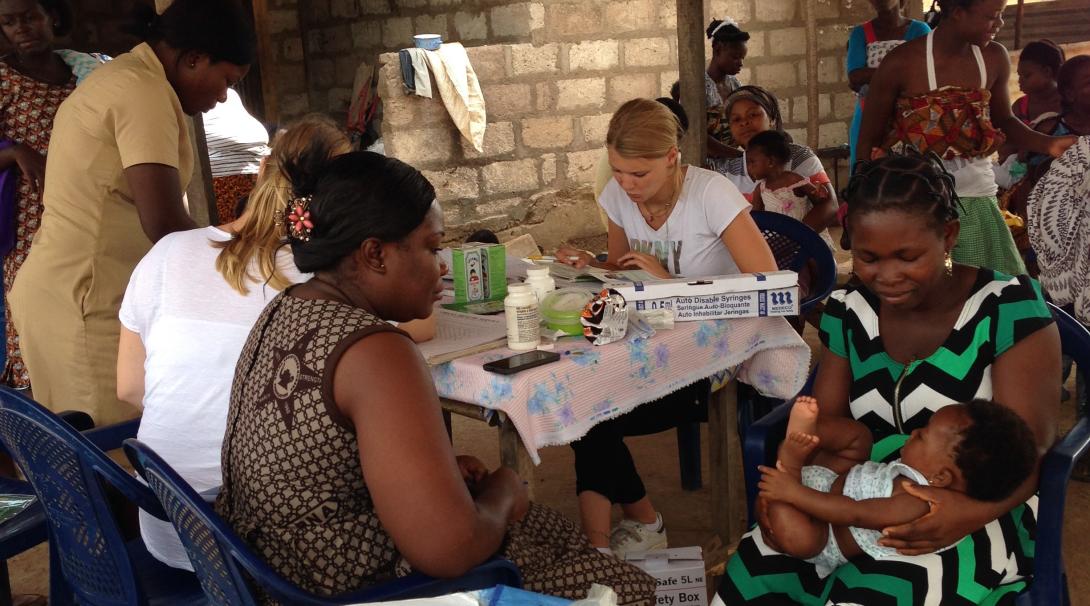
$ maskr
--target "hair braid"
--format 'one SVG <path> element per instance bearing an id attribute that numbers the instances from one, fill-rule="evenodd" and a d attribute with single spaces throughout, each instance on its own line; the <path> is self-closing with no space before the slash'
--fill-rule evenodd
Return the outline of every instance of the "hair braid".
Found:
<path id="1" fill-rule="evenodd" d="M 925 215 L 932 226 L 940 228 L 948 222 L 958 218 L 960 201 L 955 191 L 954 178 L 943 166 L 940 158 L 932 152 L 925 155 L 911 149 L 907 154 L 892 154 L 877 160 L 857 163 L 857 168 L 845 191 L 845 197 L 848 202 L 848 217 L 874 212 L 893 210 Z"/>

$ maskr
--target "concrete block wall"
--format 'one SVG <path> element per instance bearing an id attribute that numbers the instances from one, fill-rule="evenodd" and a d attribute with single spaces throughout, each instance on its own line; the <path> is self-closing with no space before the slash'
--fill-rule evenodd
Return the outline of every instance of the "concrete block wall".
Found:
<path id="1" fill-rule="evenodd" d="M 482 227 L 497 230 L 531 231 L 542 244 L 553 245 L 563 238 L 600 233 L 602 229 L 588 188 L 600 157 L 611 111 L 624 101 L 637 96 L 662 96 L 676 78 L 676 52 L 672 40 L 661 36 L 635 36 L 631 38 L 561 42 L 498 44 L 468 48 L 468 55 L 478 74 L 486 104 L 488 120 L 483 152 L 478 152 L 456 131 L 441 102 L 404 94 L 397 53 L 382 54 L 379 93 L 384 102 L 383 136 L 387 153 L 421 169 L 435 186 L 446 213 L 447 231 L 454 237 Z"/>
<path id="2" fill-rule="evenodd" d="M 778 96 L 786 128 L 796 141 L 806 143 L 808 122 L 806 34 L 803 2 L 782 0 L 708 0 L 705 5 L 710 18 L 732 17 L 752 36 L 747 59 L 739 78 L 745 84 L 755 84 L 766 88 Z M 819 122 L 818 147 L 847 143 L 849 126 L 854 111 L 855 99 L 848 86 L 845 65 L 847 40 L 852 27 L 873 17 L 869 3 L 849 0 L 816 0 L 818 57 Z"/>
<path id="3" fill-rule="evenodd" d="M 310 0 L 267 0 L 264 25 L 258 25 L 265 28 L 269 46 L 268 52 L 272 59 L 272 66 L 264 66 L 263 77 L 271 79 L 276 96 L 277 111 L 282 122 L 312 111 L 310 101 L 310 88 L 318 84 L 316 77 L 307 71 L 304 43 L 305 31 L 302 16 L 311 9 Z M 352 87 L 354 73 L 344 86 Z"/>
<path id="4" fill-rule="evenodd" d="M 387 153 L 422 169 L 436 187 L 447 216 L 447 229 L 454 236 L 483 227 L 499 231 L 529 231 L 544 245 L 551 246 L 565 238 L 600 233 L 602 229 L 589 189 L 612 111 L 629 98 L 663 96 L 677 77 L 676 33 L 672 26 L 674 2 L 663 0 L 606 1 L 584 2 L 546 1 L 493 6 L 485 12 L 491 39 L 503 39 L 506 32 L 512 41 L 470 46 L 467 51 L 480 80 L 487 108 L 488 122 L 483 152 L 477 152 L 456 132 L 440 101 L 404 95 L 396 52 L 381 55 L 380 95 L 384 100 L 382 130 Z"/>
<path id="5" fill-rule="evenodd" d="M 439 33 L 447 41 L 458 41 L 468 46 L 507 44 L 516 45 L 512 59 L 514 76 L 551 75 L 588 72 L 642 73 L 634 82 L 614 84 L 612 89 L 584 91 L 577 83 L 566 83 L 584 96 L 624 94 L 626 90 L 648 95 L 660 89 L 660 81 L 646 74 L 676 65 L 673 0 L 542 0 L 527 2 L 497 2 L 489 0 L 308 0 L 300 14 L 301 26 L 305 31 L 305 57 L 311 111 L 342 112 L 347 107 L 355 68 L 362 62 L 374 63 L 379 54 L 412 45 L 413 33 Z M 549 87 L 562 97 L 564 91 L 558 86 Z"/>
<path id="6" fill-rule="evenodd" d="M 554 231 L 600 230 L 589 190 L 612 111 L 629 98 L 663 96 L 677 77 L 675 2 L 664 0 L 591 1 L 578 4 L 547 0 L 505 6 L 527 25 L 518 31 L 527 41 L 469 46 L 468 53 L 482 83 L 489 121 L 483 154 L 475 151 L 458 134 L 439 101 L 404 95 L 396 52 L 381 55 L 380 94 L 384 101 L 383 133 L 387 153 L 422 169 L 435 185 L 447 216 L 448 231 L 455 235 L 482 227 L 498 230 L 530 230 L 540 240 L 550 242 Z M 731 16 L 752 34 L 749 56 L 740 79 L 767 87 L 779 96 L 787 128 L 798 141 L 806 141 L 807 113 L 805 22 L 798 2 L 783 0 L 710 0 L 706 17 Z M 848 89 L 843 64 L 849 27 L 868 18 L 868 6 L 849 8 L 839 0 L 818 0 L 820 146 L 845 143 L 855 98 Z M 586 221 L 552 226 L 549 215 L 564 205 Z M 485 21 L 492 32 L 502 11 L 490 10 Z"/>
<path id="7" fill-rule="evenodd" d="M 528 57 L 519 49 L 513 58 L 515 75 L 553 76 L 582 72 L 609 75 L 604 93 L 608 104 L 634 96 L 662 95 L 676 78 L 676 3 L 672 0 L 544 0 L 500 3 L 490 0 L 308 0 L 298 6 L 298 27 L 303 31 L 304 47 L 292 40 L 278 59 L 289 67 L 278 79 L 307 84 L 308 102 L 303 110 L 342 113 L 348 105 L 355 69 L 363 61 L 374 63 L 379 54 L 410 46 L 413 33 L 440 33 L 447 40 L 470 46 L 509 44 L 548 49 Z M 706 0 L 705 23 L 713 17 L 731 16 L 753 35 L 747 64 L 740 76 L 743 82 L 767 86 L 782 100 L 784 117 L 794 137 L 804 141 L 807 120 L 804 4 L 796 0 Z M 868 3 L 848 0 L 817 0 L 821 129 L 820 146 L 845 142 L 854 102 L 843 68 L 848 33 L 853 25 L 871 17 Z M 600 91 L 568 83 L 583 95 L 597 95 Z M 295 97 L 285 103 L 285 111 L 302 108 Z M 299 67 L 305 67 L 305 80 L 297 79 Z M 278 0 L 286 9 L 297 0 Z M 281 111 L 288 116 L 303 112 Z M 663 89 L 662 78 L 670 80 Z M 559 94 L 566 91 L 551 86 Z"/>

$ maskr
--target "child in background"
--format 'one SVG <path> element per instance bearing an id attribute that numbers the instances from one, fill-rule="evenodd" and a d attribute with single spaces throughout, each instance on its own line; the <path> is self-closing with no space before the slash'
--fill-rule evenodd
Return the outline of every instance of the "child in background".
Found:
<path id="1" fill-rule="evenodd" d="M 780 446 L 776 469 L 762 466 L 758 507 L 768 507 L 761 530 L 766 543 L 777 551 L 813 562 L 822 577 L 863 552 L 877 559 L 898 555 L 896 550 L 878 544 L 883 529 L 920 518 L 929 512 L 930 504 L 912 494 L 908 484 L 927 485 L 963 492 L 976 500 L 998 502 L 1008 498 L 1029 477 L 1036 465 L 1037 454 L 1033 433 L 1019 415 L 1004 406 L 984 400 L 945 406 L 932 415 L 927 425 L 912 432 L 901 451 L 901 458 L 890 463 L 870 462 L 872 438 L 868 427 L 851 418 L 818 415 L 818 401 L 809 397 L 798 397 L 792 409 L 784 442 Z"/>
<path id="2" fill-rule="evenodd" d="M 786 136 L 779 131 L 769 130 L 753 136 L 746 148 L 746 168 L 751 178 L 758 182 L 751 201 L 754 210 L 765 210 L 789 216 L 804 223 L 818 233 L 833 250 L 833 242 L 829 234 L 827 227 L 836 214 L 836 207 L 826 189 L 816 187 L 807 179 L 796 173 L 789 171 L 790 151 Z"/>
<path id="3" fill-rule="evenodd" d="M 1059 71 L 1065 60 L 1064 50 L 1050 40 L 1042 40 L 1029 43 L 1021 52 L 1018 64 L 1017 73 L 1020 90 L 1025 94 L 1012 104 L 1013 115 L 1032 128 L 1042 120 L 1058 116 L 1061 111 L 1062 99 L 1058 84 Z"/>
<path id="4" fill-rule="evenodd" d="M 1044 121 L 1059 117 L 1062 110 L 1062 96 L 1058 83 L 1059 74 L 1065 60 L 1064 51 L 1050 40 L 1041 40 L 1028 43 L 1020 53 L 1017 71 L 1020 90 L 1025 94 L 1014 102 L 1011 107 L 1013 115 L 1029 127 L 1035 129 Z M 1025 161 L 1031 155 L 1007 142 L 999 151 L 1000 168 L 996 168 L 997 180 L 1001 187 L 1011 187 L 1025 171 Z M 1036 154 L 1036 164 L 1048 157 Z M 1017 161 L 1023 165 L 1015 170 L 1011 163 Z M 1013 176 L 1004 179 L 1004 171 L 1010 172 Z M 1010 158 L 1017 153 L 1017 158 Z"/>

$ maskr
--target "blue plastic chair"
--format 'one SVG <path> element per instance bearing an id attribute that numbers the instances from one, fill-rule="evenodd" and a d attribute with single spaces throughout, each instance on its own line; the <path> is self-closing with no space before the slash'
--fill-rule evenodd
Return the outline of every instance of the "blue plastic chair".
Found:
<path id="1" fill-rule="evenodd" d="M 40 504 L 36 501 L 24 510 L 0 525 L 0 606 L 11 606 L 12 600 L 7 560 L 44 542 L 47 538 L 45 514 Z M 35 495 L 29 483 L 9 478 L 0 478 L 0 494 L 13 495 Z"/>
<path id="2" fill-rule="evenodd" d="M 8 520 L 0 524 L 0 606 L 11 606 L 12 600 L 7 560 L 46 541 L 47 537 L 47 523 L 45 513 L 36 498 L 28 507 Z M 33 489 L 30 483 L 11 478 L 0 477 L 0 494 L 35 496 Z M 81 431 L 93 428 L 93 423 L 87 413 L 77 412 L 62 412 L 57 415 L 70 425 Z M 0 452 L 4 456 L 10 456 L 4 448 L 0 445 Z M 115 449 L 121 445 L 118 439 Z"/>
<path id="3" fill-rule="evenodd" d="M 812 259 L 816 265 L 812 278 L 811 291 L 800 303 L 800 312 L 804 314 L 829 296 L 836 284 L 836 264 L 832 251 L 823 239 L 810 227 L 793 218 L 779 213 L 764 211 L 753 211 L 751 215 L 773 253 L 779 269 L 800 272 Z M 677 437 L 681 482 L 684 490 L 697 490 L 702 488 L 699 423 L 682 423 L 677 428 Z M 754 418 L 756 402 L 748 398 L 740 397 L 738 403 L 740 435 L 744 435 Z"/>
<path id="4" fill-rule="evenodd" d="M 1047 452 L 1041 464 L 1038 492 L 1037 531 L 1034 559 L 1034 577 L 1028 588 L 1018 595 L 1016 602 L 1019 606 L 1068 606 L 1070 602 L 1063 564 L 1062 543 L 1063 515 L 1068 483 L 1075 464 L 1090 451 L 1090 417 L 1082 416 L 1063 438 Z M 779 443 L 784 438 L 790 406 L 779 405 L 770 413 L 753 424 L 743 440 L 743 463 L 745 471 L 747 503 L 750 525 L 756 524 L 754 509 L 760 476 L 755 466 L 774 464 Z M 1090 332 L 1067 313 L 1050 303 L 1050 307 L 1060 332 L 1062 352 L 1074 359 L 1078 370 L 1086 379 L 1090 369 Z"/>
<path id="5" fill-rule="evenodd" d="M 449 593 L 489 588 L 498 585 L 521 588 L 521 575 L 513 563 L 502 559 L 492 559 L 457 579 L 436 579 L 417 573 L 364 590 L 333 596 L 320 596 L 302 589 L 285 579 L 271 568 L 238 537 L 230 526 L 165 462 L 148 446 L 135 439 L 125 440 L 125 452 L 134 466 L 161 502 L 169 519 L 177 530 L 207 596 L 213 604 L 229 606 L 251 606 L 259 603 L 249 580 L 279 603 L 308 606 L 358 603 L 385 600 L 432 597 Z"/>
<path id="6" fill-rule="evenodd" d="M 779 269 L 800 272 L 812 259 L 816 265 L 816 272 L 812 277 L 811 292 L 800 303 L 800 311 L 804 313 L 829 296 L 836 284 L 836 265 L 833 253 L 826 242 L 811 228 L 800 221 L 786 215 L 767 211 L 752 211 L 751 216 L 761 231 L 775 258 Z"/>
<path id="7" fill-rule="evenodd" d="M 121 436 L 135 434 L 138 421 L 107 427 L 82 434 L 45 408 L 16 391 L 0 387 L 0 439 L 32 486 L 46 515 L 50 549 L 50 604 L 132 605 L 159 604 L 183 605 L 207 603 L 194 574 L 166 566 L 150 556 L 139 538 L 126 542 L 109 505 L 109 488 L 156 517 L 166 519 L 161 507 L 152 492 L 104 454 L 100 447 L 118 443 Z"/>

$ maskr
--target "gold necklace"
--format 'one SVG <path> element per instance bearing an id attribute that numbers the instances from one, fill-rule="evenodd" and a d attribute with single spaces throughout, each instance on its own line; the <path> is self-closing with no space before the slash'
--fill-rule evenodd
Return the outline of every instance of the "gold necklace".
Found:
<path id="1" fill-rule="evenodd" d="M 674 203 L 675 202 L 668 202 L 663 208 L 656 212 L 653 212 L 641 203 L 640 207 L 644 212 L 642 213 L 648 223 L 652 223 L 656 218 L 668 214 Z"/>

